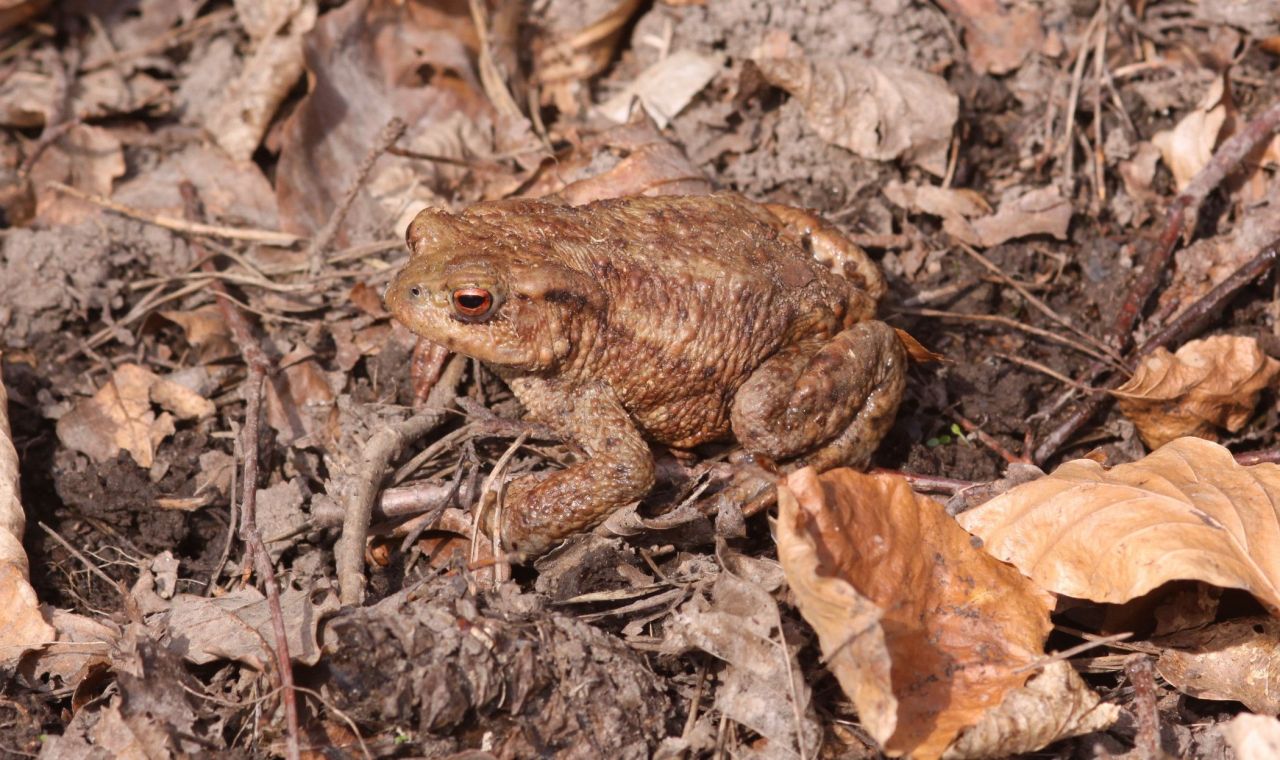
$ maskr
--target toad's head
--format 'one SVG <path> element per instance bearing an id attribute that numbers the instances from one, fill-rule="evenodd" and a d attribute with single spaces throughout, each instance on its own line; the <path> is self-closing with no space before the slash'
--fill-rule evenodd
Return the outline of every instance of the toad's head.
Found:
<path id="1" fill-rule="evenodd" d="M 554 238 L 555 226 L 537 218 L 543 204 L 525 202 L 509 204 L 498 203 L 479 205 L 458 216 L 438 209 L 424 209 L 409 226 L 406 236 L 411 258 L 387 289 L 383 300 L 393 316 L 416 334 L 459 353 L 470 356 L 501 369 L 531 372 L 552 372 L 571 357 L 582 323 L 604 307 L 598 284 L 565 264 Z"/>

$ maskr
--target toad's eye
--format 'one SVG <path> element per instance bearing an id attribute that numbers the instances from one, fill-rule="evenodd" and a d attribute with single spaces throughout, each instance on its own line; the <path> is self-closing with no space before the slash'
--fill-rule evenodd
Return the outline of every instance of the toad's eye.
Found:
<path id="1" fill-rule="evenodd" d="M 483 319 L 489 315 L 493 308 L 494 300 L 492 293 L 484 288 L 460 288 L 452 292 L 452 302 L 454 309 L 458 316 L 467 321 L 475 321 Z"/>

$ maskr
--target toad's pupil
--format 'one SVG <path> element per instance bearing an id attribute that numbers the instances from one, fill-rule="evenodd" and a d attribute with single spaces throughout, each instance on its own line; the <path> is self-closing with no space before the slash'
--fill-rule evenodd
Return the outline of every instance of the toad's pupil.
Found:
<path id="1" fill-rule="evenodd" d="M 477 310 L 483 308 L 487 300 L 487 296 L 476 294 L 463 294 L 458 297 L 457 302 L 464 308 L 470 310 Z"/>
<path id="2" fill-rule="evenodd" d="M 421 290 L 418 286 L 414 286 L 410 288 L 409 292 L 412 297 L 417 298 L 421 296 Z"/>

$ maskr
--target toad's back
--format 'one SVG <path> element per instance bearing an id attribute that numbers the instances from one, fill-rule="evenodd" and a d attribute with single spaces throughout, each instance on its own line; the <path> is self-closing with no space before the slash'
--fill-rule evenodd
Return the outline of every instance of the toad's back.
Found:
<path id="1" fill-rule="evenodd" d="M 504 241 L 522 266 L 536 267 L 541 257 L 583 274 L 594 294 L 563 293 L 558 298 L 581 298 L 571 333 L 575 334 L 573 354 L 555 375 L 557 383 L 607 382 L 650 439 L 682 447 L 725 436 L 729 430 L 729 412 L 735 392 L 758 365 L 781 348 L 809 338 L 827 339 L 869 310 L 868 296 L 812 259 L 796 238 L 781 234 L 778 221 L 761 207 L 730 194 L 679 199 L 661 198 L 600 202 L 576 208 L 527 201 L 485 205 L 481 214 L 508 230 L 519 230 L 518 238 Z M 540 377 L 522 381 L 507 374 L 518 394 L 536 391 Z"/>

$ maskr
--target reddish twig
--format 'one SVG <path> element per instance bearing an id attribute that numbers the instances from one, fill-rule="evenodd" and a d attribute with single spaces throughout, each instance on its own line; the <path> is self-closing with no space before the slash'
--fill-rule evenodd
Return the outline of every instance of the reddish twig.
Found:
<path id="1" fill-rule="evenodd" d="M 887 474 L 901 477 L 906 480 L 913 490 L 921 492 L 946 494 L 951 495 L 961 490 L 974 486 L 976 482 L 929 475 L 925 475 L 884 468 L 875 468 L 870 471 L 871 474 Z"/>
<path id="2" fill-rule="evenodd" d="M 1027 457 L 1016 455 L 1009 451 L 1005 447 L 984 431 L 977 425 L 956 411 L 952 410 L 947 413 L 967 432 L 973 435 L 984 445 L 1010 464 L 1021 463 L 1028 463 Z"/>
<path id="3" fill-rule="evenodd" d="M 299 718 L 286 630 L 274 568 L 256 522 L 256 496 L 258 476 L 260 425 L 263 386 L 272 366 L 256 338 L 247 319 L 234 304 L 221 281 L 216 279 L 209 282 L 214 293 L 222 296 L 217 300 L 248 369 L 245 385 L 246 412 L 242 433 L 243 472 L 239 535 L 263 585 L 272 624 L 274 651 L 286 721 L 286 755 L 291 760 L 300 760 Z M 186 217 L 197 221 L 202 215 L 194 186 L 185 180 L 180 186 Z M 198 243 L 193 241 L 193 249 L 198 257 L 205 258 L 205 253 Z M 207 260 L 201 265 L 207 271 L 216 271 L 211 260 Z"/>

